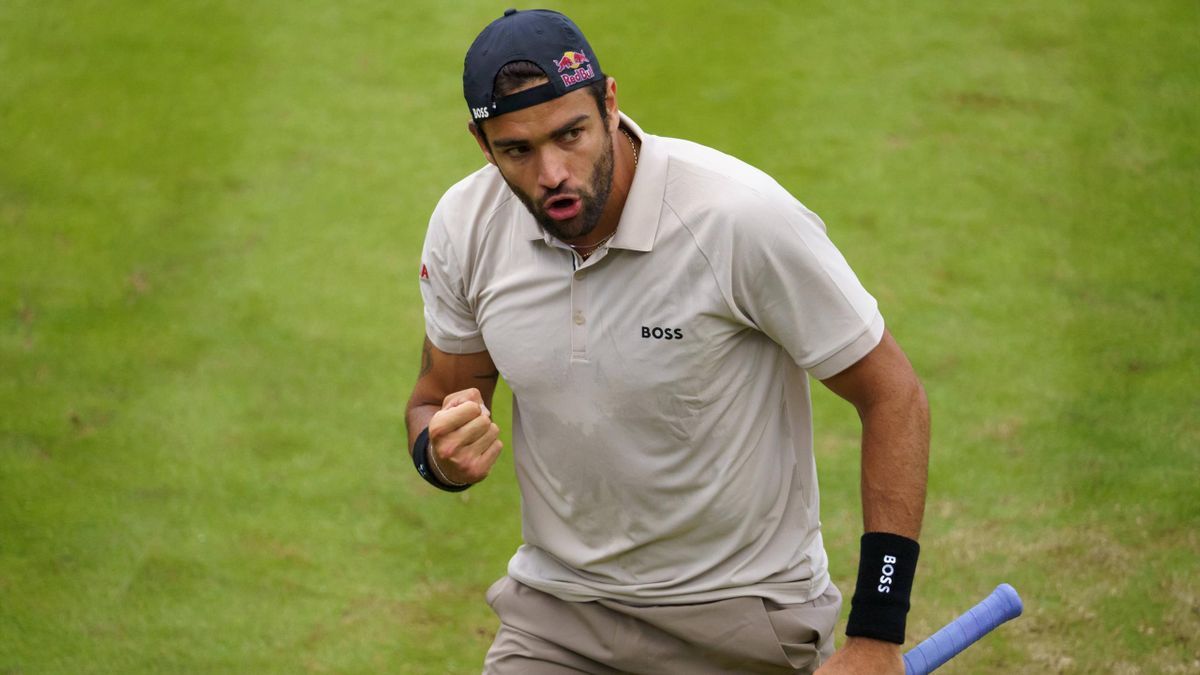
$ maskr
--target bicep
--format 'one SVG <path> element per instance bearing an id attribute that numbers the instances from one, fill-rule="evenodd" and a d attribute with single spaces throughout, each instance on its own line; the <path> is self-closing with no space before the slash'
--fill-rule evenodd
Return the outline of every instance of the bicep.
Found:
<path id="1" fill-rule="evenodd" d="M 490 407 L 499 374 L 488 351 L 464 354 L 455 354 L 439 350 L 426 336 L 422 350 L 421 368 L 413 394 L 414 403 L 440 406 L 444 398 L 450 394 L 472 388 L 478 389 L 486 405 Z"/>
<path id="2" fill-rule="evenodd" d="M 919 381 L 903 350 L 886 328 L 879 344 L 858 361 L 845 369 L 820 381 L 829 389 L 852 404 L 861 412 L 879 403 L 911 395 L 914 389 L 920 389 Z"/>

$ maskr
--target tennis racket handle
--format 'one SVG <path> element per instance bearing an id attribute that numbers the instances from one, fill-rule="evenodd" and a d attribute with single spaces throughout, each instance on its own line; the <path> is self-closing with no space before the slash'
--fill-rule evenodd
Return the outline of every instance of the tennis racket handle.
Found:
<path id="1" fill-rule="evenodd" d="M 925 675 L 939 667 L 1001 624 L 1020 615 L 1023 609 L 1022 601 L 1013 587 L 1006 583 L 1000 585 L 985 599 L 905 654 L 903 658 L 907 675 Z"/>

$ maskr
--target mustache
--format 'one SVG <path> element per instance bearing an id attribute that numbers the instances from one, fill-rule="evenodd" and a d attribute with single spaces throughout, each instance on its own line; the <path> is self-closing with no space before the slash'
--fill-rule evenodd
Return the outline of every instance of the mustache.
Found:
<path id="1" fill-rule="evenodd" d="M 572 197 L 577 198 L 583 196 L 583 192 L 562 186 L 558 187 L 544 191 L 541 196 L 541 201 L 544 203 L 552 199 L 563 197 Z"/>

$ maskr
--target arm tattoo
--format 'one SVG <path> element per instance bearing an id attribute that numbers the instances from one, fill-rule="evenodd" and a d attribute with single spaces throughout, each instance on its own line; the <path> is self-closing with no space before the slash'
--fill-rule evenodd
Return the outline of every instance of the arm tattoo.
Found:
<path id="1" fill-rule="evenodd" d="M 432 346 L 430 340 L 426 337 L 424 341 L 422 352 L 422 365 L 419 373 L 419 377 L 423 377 L 432 371 L 433 367 L 433 361 Z"/>

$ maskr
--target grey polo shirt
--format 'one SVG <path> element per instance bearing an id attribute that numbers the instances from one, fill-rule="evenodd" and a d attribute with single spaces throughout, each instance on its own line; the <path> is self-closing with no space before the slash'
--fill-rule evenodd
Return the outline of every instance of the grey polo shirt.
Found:
<path id="1" fill-rule="evenodd" d="M 637 604 L 693 603 L 755 594 L 783 603 L 805 602 L 823 593 L 829 581 L 820 530 L 808 376 L 832 377 L 867 354 L 880 340 L 885 326 L 876 304 L 828 238 L 822 221 L 766 174 L 734 158 L 691 142 L 647 135 L 624 115 L 621 122 L 642 140 L 639 163 L 615 237 L 585 260 L 543 231 L 491 165 L 477 171 L 447 191 L 432 216 L 423 252 L 420 282 L 428 337 L 439 350 L 452 353 L 488 351 L 513 393 L 513 454 L 521 495 L 524 543 L 509 562 L 509 575 L 526 584 L 570 601 L 609 598 Z"/>

